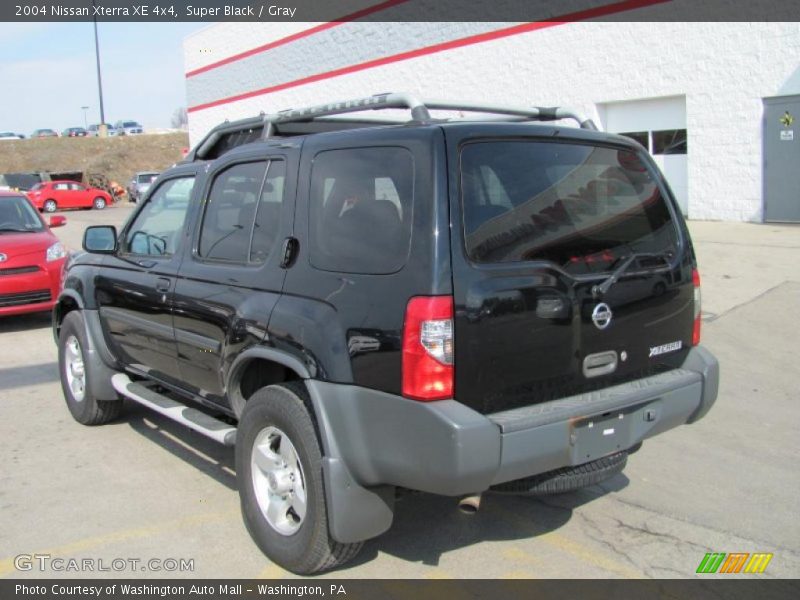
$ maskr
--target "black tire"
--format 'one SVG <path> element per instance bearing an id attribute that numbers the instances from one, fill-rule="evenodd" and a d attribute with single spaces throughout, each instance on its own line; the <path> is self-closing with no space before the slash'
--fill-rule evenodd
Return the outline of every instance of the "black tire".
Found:
<path id="1" fill-rule="evenodd" d="M 331 569 L 355 558 L 363 543 L 341 544 L 330 538 L 321 464 L 322 456 L 314 421 L 307 407 L 309 400 L 303 382 L 291 382 L 261 388 L 247 401 L 239 422 L 235 451 L 237 479 L 244 522 L 253 540 L 270 560 L 294 573 L 306 575 Z M 269 523 L 260 506 L 256 495 L 252 464 L 253 449 L 260 434 L 275 427 L 288 438 L 296 452 L 301 468 L 306 497 L 306 514 L 295 526 L 299 528 L 291 534 L 281 533 Z"/>
<path id="2" fill-rule="evenodd" d="M 97 196 L 93 201 L 93 208 L 99 210 L 101 210 L 105 208 L 107 204 L 106 200 L 104 198 Z"/>
<path id="3" fill-rule="evenodd" d="M 585 464 L 572 467 L 565 467 L 530 477 L 492 486 L 491 491 L 500 493 L 521 494 L 540 496 L 571 492 L 603 481 L 622 471 L 626 465 L 628 452 L 620 452 Z"/>
<path id="4" fill-rule="evenodd" d="M 92 395 L 90 381 L 92 374 L 90 363 L 85 360 L 87 347 L 86 334 L 83 317 L 79 310 L 73 310 L 67 314 L 62 323 L 59 335 L 59 371 L 62 389 L 68 409 L 76 421 L 85 425 L 98 425 L 107 423 L 115 419 L 120 415 L 123 405 L 122 400 L 108 401 L 98 400 Z M 69 372 L 74 376 L 75 372 L 71 370 L 71 351 L 69 346 L 76 342 L 81 352 L 84 376 L 82 390 L 82 394 L 76 392 L 71 385 Z"/>
<path id="5" fill-rule="evenodd" d="M 52 199 L 47 199 L 43 204 L 43 211 L 48 213 L 52 213 L 56 211 L 57 207 L 57 205 L 56 201 Z"/>

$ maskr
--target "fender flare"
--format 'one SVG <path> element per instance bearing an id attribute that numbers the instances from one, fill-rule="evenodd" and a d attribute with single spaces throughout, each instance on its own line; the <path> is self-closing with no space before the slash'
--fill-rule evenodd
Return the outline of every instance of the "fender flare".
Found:
<path id="1" fill-rule="evenodd" d="M 303 380 L 310 379 L 311 375 L 305 365 L 297 358 L 286 352 L 274 348 L 262 346 L 254 346 L 242 352 L 233 362 L 228 371 L 225 382 L 225 391 L 231 405 L 238 418 L 243 408 L 245 401 L 239 392 L 239 379 L 246 365 L 253 359 L 264 359 L 281 365 L 293 371 Z"/>
<path id="2" fill-rule="evenodd" d="M 84 310 L 85 304 L 81 296 L 76 291 L 69 289 L 63 289 L 52 309 L 52 317 L 51 322 L 53 335 L 56 343 L 58 343 L 60 326 L 64 316 L 61 310 L 64 298 L 68 298 L 76 303 L 78 310 Z"/>

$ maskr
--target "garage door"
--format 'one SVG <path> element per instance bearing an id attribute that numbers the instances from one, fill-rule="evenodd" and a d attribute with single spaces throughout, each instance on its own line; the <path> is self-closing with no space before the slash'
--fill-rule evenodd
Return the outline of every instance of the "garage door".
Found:
<path id="1" fill-rule="evenodd" d="M 688 215 L 688 173 L 687 169 L 688 145 L 686 122 L 685 96 L 670 97 L 598 104 L 598 111 L 605 130 L 614 133 L 624 134 L 635 139 L 648 149 L 666 177 L 684 215 Z"/>

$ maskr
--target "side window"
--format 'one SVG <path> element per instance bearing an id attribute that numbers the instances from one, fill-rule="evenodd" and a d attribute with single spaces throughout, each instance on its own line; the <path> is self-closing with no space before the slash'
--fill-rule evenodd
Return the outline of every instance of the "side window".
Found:
<path id="1" fill-rule="evenodd" d="M 235 164 L 217 175 L 211 187 L 207 201 L 201 229 L 198 252 L 201 257 L 207 259 L 246 263 L 250 255 L 250 242 L 254 227 L 256 210 L 264 179 L 268 161 Z"/>
<path id="2" fill-rule="evenodd" d="M 183 229 L 190 198 L 194 183 L 194 176 L 166 180 L 150 195 L 148 201 L 127 231 L 123 250 L 133 254 L 149 256 L 169 256 L 175 253 Z"/>
<path id="3" fill-rule="evenodd" d="M 286 166 L 284 160 L 274 160 L 269 163 L 256 214 L 249 257 L 251 262 L 264 263 L 274 247 L 278 237 L 286 174 Z"/>
<path id="4" fill-rule="evenodd" d="M 412 155 L 407 149 L 398 147 L 373 147 L 324 151 L 315 156 L 312 172 L 309 203 L 310 253 L 311 264 L 318 269 L 341 272 L 376 274 L 392 273 L 400 269 L 406 262 L 410 245 L 413 198 L 414 165 Z"/>
<path id="5" fill-rule="evenodd" d="M 69 184 L 64 183 L 60 183 L 58 184 L 54 184 L 53 187 L 54 190 L 62 191 L 66 191 L 69 190 Z"/>

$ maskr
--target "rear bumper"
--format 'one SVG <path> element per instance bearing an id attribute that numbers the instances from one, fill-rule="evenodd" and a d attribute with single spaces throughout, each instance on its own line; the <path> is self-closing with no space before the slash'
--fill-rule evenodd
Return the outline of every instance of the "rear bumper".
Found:
<path id="1" fill-rule="evenodd" d="M 717 360 L 704 347 L 693 348 L 681 368 L 651 377 L 589 393 L 501 413 L 482 415 L 453 400 L 423 403 L 364 388 L 307 380 L 320 428 L 326 456 L 343 464 L 355 483 L 365 487 L 392 485 L 444 495 L 458 495 L 483 491 L 493 485 L 567 466 L 581 464 L 633 446 L 643 440 L 683 424 L 695 422 L 706 414 L 717 398 L 719 371 Z"/>

